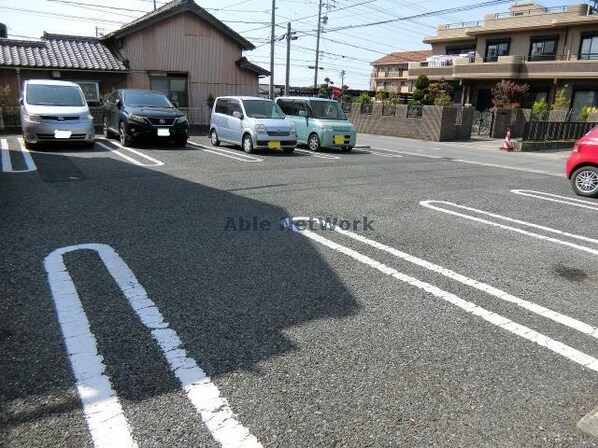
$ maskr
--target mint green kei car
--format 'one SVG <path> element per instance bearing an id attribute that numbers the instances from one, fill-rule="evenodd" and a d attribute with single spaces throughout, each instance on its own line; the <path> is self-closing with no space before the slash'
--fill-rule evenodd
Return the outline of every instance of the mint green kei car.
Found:
<path id="1" fill-rule="evenodd" d="M 275 101 L 282 110 L 288 120 L 295 124 L 297 135 L 297 143 L 306 144 L 311 151 L 318 151 L 324 148 L 336 148 L 348 152 L 352 150 L 356 141 L 356 133 L 355 126 L 349 122 L 338 102 L 334 100 L 308 97 L 278 97 Z"/>

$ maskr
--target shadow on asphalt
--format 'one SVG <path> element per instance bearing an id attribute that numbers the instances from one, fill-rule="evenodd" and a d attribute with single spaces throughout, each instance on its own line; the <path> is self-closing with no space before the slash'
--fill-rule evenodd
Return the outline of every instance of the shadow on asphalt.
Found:
<path id="1" fill-rule="evenodd" d="M 0 413 L 0 424 L 11 426 L 74 409 L 73 380 L 43 266 L 44 257 L 59 247 L 86 243 L 110 244 L 131 268 L 165 318 L 180 337 L 189 355 L 212 377 L 243 369 L 260 375 L 260 363 L 300 349 L 284 330 L 318 320 L 345 318 L 359 312 L 359 305 L 309 240 L 281 228 L 278 221 L 291 213 L 283 208 L 129 164 L 108 157 L 77 159 L 75 163 L 63 154 L 33 153 L 43 182 L 22 183 L 24 178 L 0 176 L 3 210 L 0 232 L 11 237 L 0 239 L 0 328 L 11 335 L 0 342 L 1 397 L 4 404 L 57 395 L 62 399 L 39 409 L 27 406 L 22 413 Z M 117 395 L 130 400 L 141 400 L 181 389 L 159 349 L 93 251 L 79 251 L 65 255 L 66 265 L 74 280 Z M 270 223 L 271 230 L 239 230 L 239 217 L 253 225 L 253 219 Z M 102 182 L 88 173 L 103 172 Z M 77 176 L 78 183 L 68 178 Z"/>

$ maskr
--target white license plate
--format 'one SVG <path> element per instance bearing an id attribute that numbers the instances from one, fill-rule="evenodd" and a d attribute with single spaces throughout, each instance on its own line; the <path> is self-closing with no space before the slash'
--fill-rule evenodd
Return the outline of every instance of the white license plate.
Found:
<path id="1" fill-rule="evenodd" d="M 158 128 L 157 133 L 158 136 L 163 136 L 167 137 L 170 136 L 170 132 L 168 128 Z"/>
<path id="2" fill-rule="evenodd" d="M 67 139 L 71 137 L 72 132 L 70 131 L 59 130 L 55 130 L 54 133 L 55 138 L 58 139 Z"/>

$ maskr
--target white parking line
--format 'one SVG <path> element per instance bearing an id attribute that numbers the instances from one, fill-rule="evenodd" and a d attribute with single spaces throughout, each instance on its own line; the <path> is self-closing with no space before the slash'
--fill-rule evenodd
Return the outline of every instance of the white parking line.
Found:
<path id="1" fill-rule="evenodd" d="M 238 161 L 250 163 L 256 163 L 263 162 L 263 159 L 256 157 L 243 153 L 236 151 L 230 151 L 226 149 L 214 147 L 210 148 L 203 145 L 199 144 L 189 141 L 187 144 L 201 149 L 206 152 L 225 157 L 233 159 Z"/>
<path id="2" fill-rule="evenodd" d="M 388 152 L 414 156 L 427 158 L 438 159 L 442 159 L 445 157 L 441 156 L 440 156 L 425 154 L 415 152 L 411 152 L 400 150 L 390 149 L 386 148 L 372 147 L 372 149 L 379 151 L 386 151 Z"/>
<path id="3" fill-rule="evenodd" d="M 318 218 L 309 218 L 309 220 L 317 222 L 319 225 L 355 240 L 391 254 L 396 257 L 442 275 L 446 277 L 483 292 L 502 300 L 516 305 L 543 317 L 554 321 L 585 334 L 598 339 L 598 328 L 592 326 L 569 316 L 561 314 L 557 312 L 532 302 L 527 301 L 485 283 L 470 278 L 451 270 L 406 253 L 394 248 L 370 239 L 358 234 L 340 228 Z"/>
<path id="4" fill-rule="evenodd" d="M 115 141 L 110 142 L 119 148 L 133 153 L 148 160 L 153 163 L 144 163 L 119 151 L 104 143 L 100 142 L 96 140 L 96 144 L 105 149 L 112 152 L 130 162 L 136 165 L 141 166 L 161 166 L 165 163 L 161 161 L 154 158 L 134 149 L 122 146 L 121 144 Z"/>
<path id="5" fill-rule="evenodd" d="M 368 150 L 357 150 L 353 149 L 353 152 L 368 154 L 377 155 L 377 156 L 395 158 L 402 158 L 403 156 L 404 155 L 396 154 L 391 154 L 374 151 Z"/>
<path id="6" fill-rule="evenodd" d="M 150 330 L 152 336 L 162 351 L 172 371 L 181 384 L 191 402 L 216 441 L 226 448 L 257 448 L 262 446 L 248 429 L 241 425 L 216 386 L 192 358 L 188 356 L 177 334 L 164 319 L 156 305 L 148 298 L 147 293 L 128 266 L 110 246 L 99 244 L 84 244 L 60 248 L 48 255 L 44 262 L 59 322 L 89 429 L 96 448 L 137 447 L 117 396 L 112 387 L 101 357 L 98 353 L 96 339 L 93 334 L 73 281 L 66 268 L 63 258 L 64 254 L 79 250 L 91 250 L 97 252 L 108 271 L 118 285 L 142 323 Z"/>
<path id="7" fill-rule="evenodd" d="M 545 192 L 530 190 L 514 189 L 510 191 L 515 194 L 531 197 L 548 201 L 574 206 L 585 208 L 587 209 L 598 210 L 598 202 L 593 202 L 549 193 Z"/>
<path id="8" fill-rule="evenodd" d="M 326 154 L 318 153 L 312 151 L 296 148 L 295 151 L 300 153 L 303 154 L 318 158 L 334 160 L 336 159 L 340 159 L 340 157 Z"/>
<path id="9" fill-rule="evenodd" d="M 552 172 L 521 167 L 508 165 L 496 164 L 495 163 L 479 162 L 472 161 L 460 159 L 453 159 L 454 162 L 458 162 L 463 163 L 488 167 L 498 168 L 530 173 L 537 174 L 547 175 L 559 177 L 564 177 L 564 174 Z"/>
<path id="10" fill-rule="evenodd" d="M 420 289 L 463 310 L 513 334 L 517 335 L 568 359 L 593 371 L 598 372 L 598 359 L 575 349 L 559 341 L 553 339 L 530 328 L 517 323 L 505 317 L 490 311 L 430 284 L 400 272 L 393 268 L 356 251 L 325 238 L 309 230 L 299 230 L 293 223 L 297 220 L 309 220 L 309 218 L 290 218 L 283 223 L 291 230 L 313 240 L 331 249 L 344 254 L 358 261 L 402 282 Z"/>
<path id="11" fill-rule="evenodd" d="M 8 143 L 7 139 L 0 139 L 0 149 L 2 153 L 2 168 L 3 172 L 20 173 L 30 172 L 38 170 L 28 149 L 24 147 L 24 142 L 22 138 L 18 138 L 17 140 L 19 148 L 23 156 L 24 161 L 27 167 L 26 169 L 21 170 L 17 170 L 13 169 L 10 154 Z"/>
<path id="12" fill-rule="evenodd" d="M 431 204 L 441 204 L 496 218 L 519 224 L 563 236 L 588 242 L 598 244 L 598 240 L 591 238 L 562 231 L 516 219 L 457 204 L 444 201 L 427 200 L 419 202 L 422 206 L 445 213 L 464 218 L 474 221 L 515 232 L 535 238 L 567 246 L 582 251 L 590 253 L 594 255 L 598 255 L 598 250 L 550 237 L 531 232 L 473 216 L 457 212 L 433 205 Z"/>

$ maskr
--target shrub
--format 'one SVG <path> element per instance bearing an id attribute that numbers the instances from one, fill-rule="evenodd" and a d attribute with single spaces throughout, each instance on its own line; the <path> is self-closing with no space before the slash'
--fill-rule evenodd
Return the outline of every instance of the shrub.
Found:
<path id="1" fill-rule="evenodd" d="M 434 100 L 434 105 L 441 106 L 451 106 L 453 105 L 453 101 L 450 96 L 446 93 L 441 93 L 441 94 L 437 96 Z"/>
<path id="2" fill-rule="evenodd" d="M 388 98 L 389 102 L 391 105 L 395 105 L 399 104 L 399 98 L 397 94 L 395 93 L 390 93 Z"/>
<path id="3" fill-rule="evenodd" d="M 385 97 L 385 93 L 386 92 L 378 90 L 375 95 L 375 99 L 378 101 L 383 101 Z"/>
<path id="4" fill-rule="evenodd" d="M 548 103 L 545 98 L 543 98 L 533 103 L 531 114 L 531 119 L 536 121 L 545 119 L 547 113 L 549 109 Z"/>
<path id="5" fill-rule="evenodd" d="M 359 103 L 363 104 L 366 103 L 371 103 L 372 100 L 368 92 L 363 92 L 357 97 L 356 102 Z"/>
<path id="6" fill-rule="evenodd" d="M 423 75 L 419 75 L 414 83 L 415 88 L 420 90 L 424 90 L 428 88 L 430 84 L 429 78 L 426 75 L 422 74 Z"/>
<path id="7" fill-rule="evenodd" d="M 214 96 L 210 93 L 207 98 L 206 101 L 207 106 L 208 106 L 211 110 L 214 104 L 215 100 Z"/>
<path id="8" fill-rule="evenodd" d="M 581 109 L 580 114 L 580 116 L 581 120 L 585 122 L 588 118 L 590 114 L 597 113 L 598 113 L 598 107 L 585 106 Z"/>

